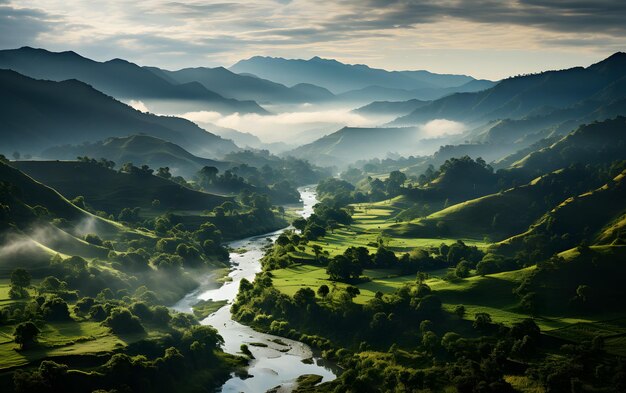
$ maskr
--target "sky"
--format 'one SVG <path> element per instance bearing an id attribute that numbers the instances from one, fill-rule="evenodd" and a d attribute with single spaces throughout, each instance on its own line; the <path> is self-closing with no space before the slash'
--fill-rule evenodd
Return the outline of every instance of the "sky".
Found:
<path id="1" fill-rule="evenodd" d="M 392 70 L 425 69 L 433 72 L 467 74 L 475 77 L 495 80 L 514 75 L 595 63 L 617 51 L 626 51 L 626 1 L 622 0 L 441 0 L 437 1 L 399 0 L 276 0 L 244 1 L 224 0 L 172 1 L 152 0 L 136 1 L 108 0 L 75 1 L 71 0 L 0 0 L 0 48 L 39 47 L 55 51 L 72 50 L 95 60 L 122 58 L 141 64 L 173 69 L 194 66 L 230 66 L 239 60 L 257 55 L 291 58 L 308 58 L 316 56 Z"/>

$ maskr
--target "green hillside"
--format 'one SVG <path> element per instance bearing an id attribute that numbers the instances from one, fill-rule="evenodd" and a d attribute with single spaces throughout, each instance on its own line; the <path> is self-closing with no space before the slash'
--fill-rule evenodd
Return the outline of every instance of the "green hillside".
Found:
<path id="1" fill-rule="evenodd" d="M 601 185 L 597 172 L 579 166 L 559 170 L 534 179 L 530 183 L 456 204 L 422 218 L 392 226 L 389 230 L 390 235 L 425 237 L 446 236 L 481 239 L 487 237 L 492 240 L 501 240 L 527 230 L 530 225 L 551 209 L 572 195 L 580 194 Z"/>
<path id="2" fill-rule="evenodd" d="M 199 211 L 210 210 L 230 199 L 190 189 L 163 178 L 149 174 L 141 174 L 121 173 L 94 163 L 71 161 L 21 161 L 13 163 L 16 167 L 38 180 L 54 188 L 69 198 L 84 197 L 86 203 L 95 209 L 100 210 L 117 215 L 122 209 L 138 207 L 144 210 L 152 210 L 161 211 L 176 210 Z M 159 206 L 153 206 L 153 200 L 159 200 Z"/>
<path id="3" fill-rule="evenodd" d="M 565 167 L 575 162 L 583 162 L 591 164 L 604 163 L 626 158 L 626 117 L 619 116 L 614 119 L 583 125 L 558 141 L 547 147 L 542 148 L 529 154 L 512 165 L 512 172 L 531 175 L 549 172 L 556 169 Z"/>
<path id="4" fill-rule="evenodd" d="M 174 143 L 158 138 L 146 135 L 134 135 L 126 137 L 114 137 L 93 143 L 86 143 L 79 146 L 71 145 L 51 147 L 42 153 L 43 157 L 53 159 L 72 160 L 79 156 L 86 156 L 98 159 L 103 158 L 114 161 L 118 165 L 130 162 L 138 166 L 147 165 L 152 168 L 169 167 L 172 174 L 182 176 L 186 178 L 192 178 L 203 166 L 212 166 L 217 168 L 221 171 L 228 169 L 232 164 L 196 156 Z"/>
<path id="5" fill-rule="evenodd" d="M 498 245 L 500 251 L 509 253 L 524 249 L 534 241 L 549 242 L 546 252 L 558 252 L 570 248 L 583 241 L 593 244 L 598 239 L 605 238 L 604 228 L 608 227 L 622 216 L 626 210 L 626 172 L 622 172 L 610 182 L 597 189 L 567 199 L 545 214 L 525 232 L 502 241 Z"/>

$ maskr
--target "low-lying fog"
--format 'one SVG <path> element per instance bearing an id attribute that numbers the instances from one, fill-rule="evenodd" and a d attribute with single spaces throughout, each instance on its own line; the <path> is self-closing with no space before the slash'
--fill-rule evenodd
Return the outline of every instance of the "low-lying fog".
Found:
<path id="1" fill-rule="evenodd" d="M 164 110 L 164 103 L 154 106 L 150 103 L 132 100 L 128 104 L 138 110 L 145 112 L 172 114 L 193 121 L 201 127 L 211 130 L 216 126 L 251 134 L 257 137 L 264 143 L 282 143 L 295 147 L 312 142 L 321 137 L 339 130 L 344 127 L 380 127 L 396 118 L 395 116 L 383 115 L 368 115 L 354 112 L 355 107 L 347 107 L 311 104 L 264 106 L 271 113 L 266 115 L 256 114 L 223 114 L 213 111 L 197 111 L 175 112 L 180 108 L 177 104 L 168 110 Z M 459 122 L 442 119 L 436 119 L 416 127 L 416 140 L 436 138 L 462 134 L 466 129 L 465 125 Z"/>

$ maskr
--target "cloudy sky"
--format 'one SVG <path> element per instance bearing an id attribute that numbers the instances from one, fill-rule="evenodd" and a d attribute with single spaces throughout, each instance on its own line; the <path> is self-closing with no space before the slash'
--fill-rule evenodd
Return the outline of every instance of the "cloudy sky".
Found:
<path id="1" fill-rule="evenodd" d="M 243 58 L 260 55 L 302 58 L 317 56 L 390 69 L 424 69 L 444 73 L 464 73 L 483 78 L 497 79 L 516 74 L 591 64 L 618 50 L 626 51 L 626 0 L 438 0 L 261 0 L 257 1 L 203 0 L 182 2 L 155 0 L 140 1 L 112 0 L 0 0 L 0 48 L 12 48 L 28 45 L 57 51 L 70 49 L 100 61 L 120 57 L 145 65 L 154 65 L 173 69 L 191 66 L 228 66 Z"/>

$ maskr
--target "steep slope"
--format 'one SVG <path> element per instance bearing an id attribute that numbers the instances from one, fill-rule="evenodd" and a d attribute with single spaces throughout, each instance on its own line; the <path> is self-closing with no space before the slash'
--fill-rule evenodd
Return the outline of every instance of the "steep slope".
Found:
<path id="1" fill-rule="evenodd" d="M 470 122 L 485 122 L 493 119 L 502 118 L 518 119 L 530 115 L 534 112 L 568 107 L 590 98 L 626 75 L 626 53 L 619 52 L 598 63 L 586 68 L 578 67 L 565 70 L 545 72 L 538 74 L 514 77 L 502 81 L 490 89 L 475 93 L 460 93 L 439 99 L 426 106 L 416 109 L 413 113 L 395 120 L 392 125 L 404 125 L 420 123 L 439 118 Z"/>
<path id="2" fill-rule="evenodd" d="M 212 68 L 201 67 L 197 68 L 187 68 L 175 71 L 162 70 L 155 67 L 147 67 L 157 75 L 179 83 L 189 83 L 198 82 L 208 89 L 214 91 L 223 96 L 240 100 L 252 100 L 262 103 L 294 103 L 315 102 L 333 97 L 332 93 L 325 89 L 320 88 L 314 89 L 306 89 L 295 86 L 290 88 L 282 84 L 251 76 L 237 74 L 222 67 Z"/>
<path id="3" fill-rule="evenodd" d="M 158 211 L 179 210 L 200 211 L 209 210 L 229 199 L 220 196 L 192 190 L 170 181 L 150 174 L 135 174 L 123 173 L 103 167 L 94 163 L 70 161 L 19 161 L 12 164 L 30 176 L 54 188 L 69 198 L 84 197 L 86 203 L 95 209 L 114 214 L 118 214 L 123 208 L 130 208 L 139 207 L 144 210 L 154 210 Z M 153 206 L 153 200 L 159 200 L 158 207 Z"/>
<path id="4" fill-rule="evenodd" d="M 594 190 L 567 199 L 545 214 L 525 232 L 502 241 L 498 245 L 498 249 L 502 252 L 512 254 L 524 248 L 527 243 L 534 241 L 548 241 L 550 251 L 555 252 L 563 251 L 575 246 L 584 240 L 590 243 L 607 238 L 605 230 L 620 220 L 626 212 L 626 170 L 608 183 Z"/>
<path id="5" fill-rule="evenodd" d="M 44 149 L 61 144 L 74 144 L 100 140 L 113 136 L 125 136 L 142 133 L 174 142 L 195 154 L 215 157 L 239 148 L 231 141 L 225 140 L 200 128 L 192 122 L 180 118 L 158 116 L 137 111 L 81 82 L 74 80 L 59 82 L 44 81 L 32 79 L 12 71 L 0 70 L 0 101 L 4 104 L 0 107 L 2 152 L 9 154 L 16 150 L 37 155 Z"/>
<path id="6" fill-rule="evenodd" d="M 561 139 L 549 146 L 533 152 L 516 162 L 512 166 L 511 171 L 517 175 L 523 174 L 527 176 L 532 176 L 568 166 L 575 162 L 583 162 L 588 164 L 609 163 L 615 160 L 626 159 L 626 117 L 618 117 L 614 119 L 582 126 Z"/>
<path id="7" fill-rule="evenodd" d="M 138 166 L 147 165 L 154 169 L 161 167 L 169 167 L 172 174 L 182 176 L 188 179 L 197 173 L 203 166 L 213 166 L 223 171 L 231 167 L 230 163 L 203 158 L 195 156 L 176 144 L 157 138 L 145 135 L 134 135 L 127 137 L 115 137 L 89 144 L 57 146 L 46 150 L 41 154 L 44 158 L 68 160 L 73 160 L 80 155 L 98 159 L 103 158 L 114 161 L 118 166 L 129 162 Z"/>
<path id="8" fill-rule="evenodd" d="M 57 253 L 68 255 L 78 255 L 88 258 L 106 256 L 109 250 L 86 242 L 82 239 L 88 233 L 94 233 L 107 240 L 113 240 L 123 237 L 146 237 L 145 233 L 131 230 L 117 223 L 91 214 L 74 205 L 56 191 L 36 181 L 17 169 L 0 162 L 0 204 L 9 208 L 0 211 L 0 271 L 6 272 L 17 266 L 28 268 L 32 271 L 48 265 L 51 256 Z"/>
<path id="9" fill-rule="evenodd" d="M 399 89 L 444 88 L 463 85 L 474 78 L 461 75 L 439 75 L 430 73 L 426 71 L 389 71 L 371 68 L 364 65 L 352 65 L 344 64 L 335 60 L 316 57 L 306 60 L 296 60 L 258 56 L 245 60 L 241 60 L 229 69 L 234 72 L 251 74 L 290 86 L 300 83 L 309 83 L 326 88 L 336 94 L 373 86 Z"/>
<path id="10" fill-rule="evenodd" d="M 390 232 L 413 237 L 444 237 L 448 236 L 481 239 L 485 236 L 498 241 L 525 231 L 544 214 L 569 197 L 600 186 L 595 172 L 580 166 L 556 171 L 537 178 L 527 184 L 456 204 L 434 213 L 426 217 L 392 227 Z"/>
<path id="11" fill-rule="evenodd" d="M 36 49 L 28 47 L 17 49 L 0 51 L 0 69 L 10 69 L 33 78 L 60 81 L 71 79 L 76 79 L 91 85 L 96 89 L 119 99 L 180 100 L 185 101 L 199 109 L 210 110 L 225 113 L 239 112 L 244 113 L 267 113 L 253 101 L 242 102 L 232 99 L 227 99 L 196 82 L 180 84 L 172 83 L 137 65 L 121 59 L 116 59 L 105 62 L 97 62 L 83 57 L 73 52 L 50 52 L 43 49 Z"/>

